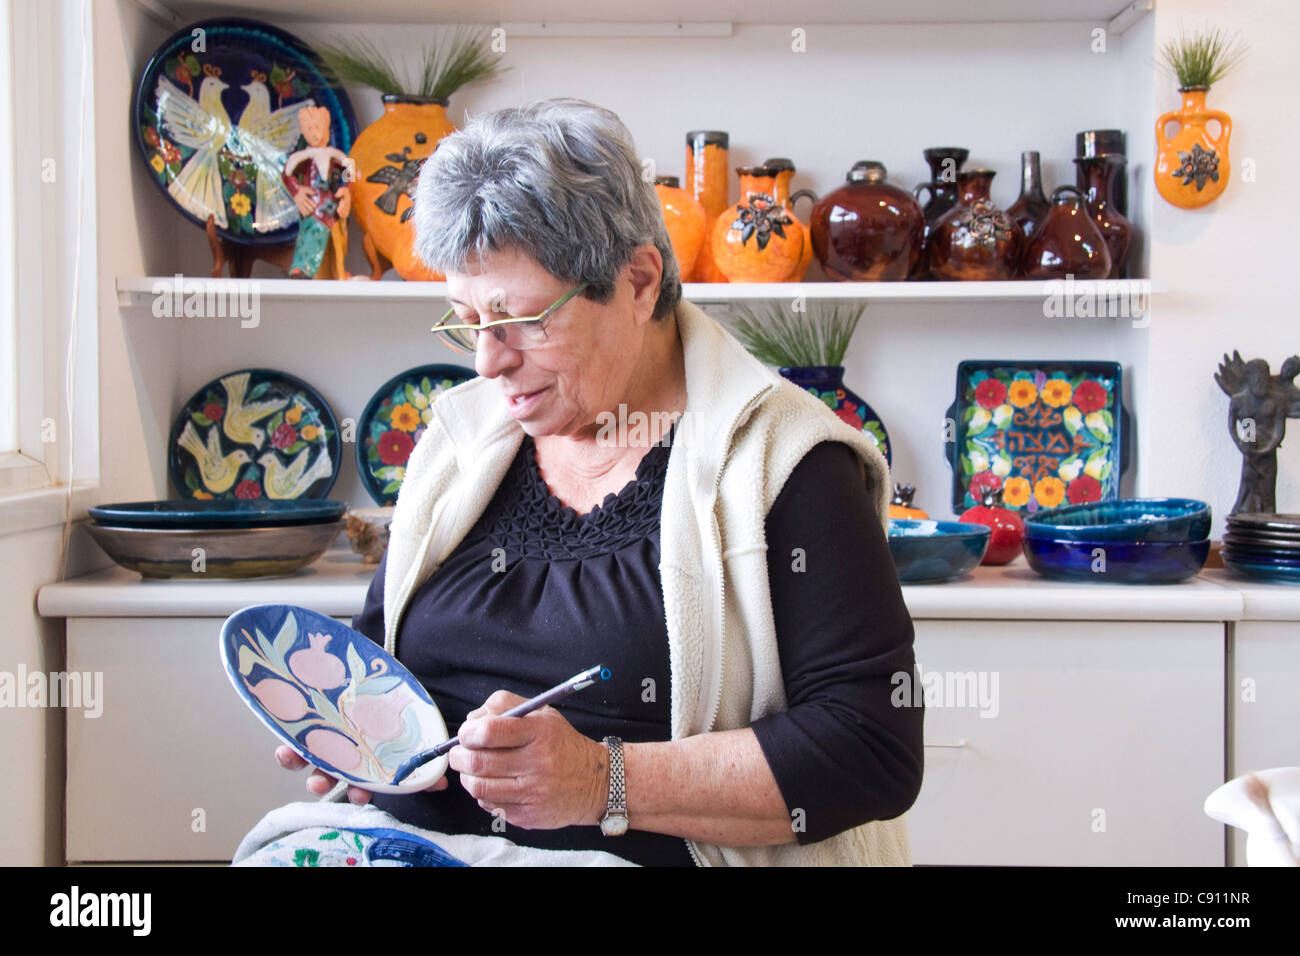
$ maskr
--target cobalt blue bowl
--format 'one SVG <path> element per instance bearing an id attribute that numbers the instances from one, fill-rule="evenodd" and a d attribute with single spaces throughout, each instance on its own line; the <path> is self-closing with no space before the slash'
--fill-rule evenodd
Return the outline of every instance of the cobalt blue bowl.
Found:
<path id="1" fill-rule="evenodd" d="M 1119 542 L 1115 541 L 1065 541 L 1025 537 L 1023 550 L 1028 563 L 1038 573 L 1051 578 L 1079 580 L 1095 583 L 1120 583 L 1141 584 L 1177 582 L 1192 577 L 1202 569 L 1209 554 L 1210 544 L 1209 538 L 1196 541 Z"/>
<path id="2" fill-rule="evenodd" d="M 1197 542 L 1208 537 L 1211 524 L 1211 511 L 1208 503 L 1194 499 L 1176 498 L 1133 498 L 1060 507 L 1023 517 L 1027 538 L 1088 542 Z"/>
<path id="3" fill-rule="evenodd" d="M 900 582 L 912 583 L 945 581 L 965 574 L 978 565 L 987 551 L 991 532 L 990 527 L 970 523 L 906 519 L 891 519 L 889 526 L 889 544 Z"/>

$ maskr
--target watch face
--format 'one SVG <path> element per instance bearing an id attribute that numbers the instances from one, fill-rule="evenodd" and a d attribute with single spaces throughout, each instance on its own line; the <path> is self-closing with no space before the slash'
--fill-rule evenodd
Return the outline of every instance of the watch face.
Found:
<path id="1" fill-rule="evenodd" d="M 628 821 L 626 816 L 617 814 L 608 814 L 601 822 L 601 828 L 604 835 L 609 836 L 620 836 L 625 834 L 628 829 Z"/>

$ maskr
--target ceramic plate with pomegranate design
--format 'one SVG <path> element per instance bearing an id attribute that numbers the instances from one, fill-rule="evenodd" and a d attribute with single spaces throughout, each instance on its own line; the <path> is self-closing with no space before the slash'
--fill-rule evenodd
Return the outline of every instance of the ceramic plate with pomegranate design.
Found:
<path id="1" fill-rule="evenodd" d="M 242 369 L 220 376 L 199 389 L 182 408 L 170 432 L 168 463 L 173 484 L 180 496 L 194 498 L 274 499 L 326 498 L 336 480 L 343 447 L 337 422 L 327 403 L 310 385 L 286 373 L 268 369 Z"/>
<path id="2" fill-rule="evenodd" d="M 152 178 L 181 212 L 202 227 L 211 215 L 215 229 L 222 237 L 243 245 L 293 242 L 300 215 L 280 175 L 288 155 L 303 143 L 297 112 L 306 107 L 325 107 L 330 113 L 330 145 L 347 153 L 357 135 L 357 124 L 347 94 L 324 78 L 319 57 L 297 37 L 268 24 L 249 19 L 227 18 L 197 22 L 173 34 L 153 55 L 141 75 L 131 110 L 136 144 Z"/>
<path id="3" fill-rule="evenodd" d="M 283 604 L 264 604 L 244 608 L 227 618 L 220 635 L 220 653 L 225 670 L 239 696 L 279 738 L 324 772 L 377 793 L 407 793 L 425 789 L 442 777 L 448 760 L 445 755 L 417 769 L 398 786 L 390 782 L 408 759 L 447 740 L 445 721 L 424 687 L 396 660 L 366 636 L 329 617 L 306 608 Z"/>
<path id="4" fill-rule="evenodd" d="M 958 365 L 955 403 L 948 408 L 945 432 L 947 458 L 954 472 L 952 503 L 957 514 L 979 503 L 984 490 L 1002 489 L 1004 507 L 1029 513 L 1062 505 L 1117 499 L 1120 477 L 1126 465 L 1127 415 L 1122 402 L 1122 369 L 1117 362 L 1039 362 L 967 360 Z"/>
<path id="5" fill-rule="evenodd" d="M 410 455 L 430 420 L 430 405 L 439 394 L 475 377 L 473 370 L 458 365 L 437 364 L 417 367 L 397 375 L 382 386 L 370 400 L 359 421 L 356 444 L 358 472 L 366 489 L 377 504 L 387 506 L 395 504 Z"/>

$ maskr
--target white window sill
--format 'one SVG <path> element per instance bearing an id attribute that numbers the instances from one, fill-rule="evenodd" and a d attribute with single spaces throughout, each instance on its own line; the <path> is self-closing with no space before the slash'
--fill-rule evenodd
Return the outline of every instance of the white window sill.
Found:
<path id="1" fill-rule="evenodd" d="M 0 537 L 43 528 L 63 525 L 66 516 L 68 492 L 66 486 L 53 486 L 41 489 L 4 495 L 0 495 Z M 96 504 L 100 496 L 100 485 L 96 482 L 75 482 L 72 492 L 70 519 L 74 521 L 87 517 L 87 508 Z"/>

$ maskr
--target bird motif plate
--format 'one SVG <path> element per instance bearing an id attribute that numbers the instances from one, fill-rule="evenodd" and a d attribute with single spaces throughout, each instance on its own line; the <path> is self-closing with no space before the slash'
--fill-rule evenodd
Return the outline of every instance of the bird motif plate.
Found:
<path id="1" fill-rule="evenodd" d="M 1063 505 L 1117 499 L 1120 477 L 1127 464 L 1128 417 L 1122 402 L 1122 367 L 1116 362 L 969 360 L 958 365 L 955 402 L 947 409 L 944 432 L 946 457 L 954 472 L 951 507 L 959 514 L 979 503 L 983 492 L 1001 489 L 1005 508 L 1030 513 Z"/>
<path id="2" fill-rule="evenodd" d="M 186 216 L 203 227 L 211 214 L 218 234 L 242 245 L 292 242 L 297 232 L 299 213 L 280 175 L 287 157 L 303 143 L 297 112 L 305 107 L 324 106 L 331 114 L 331 145 L 347 153 L 357 133 L 357 123 L 346 93 L 324 79 L 318 55 L 293 35 L 257 20 L 227 18 L 201 21 L 176 32 L 152 55 L 140 78 L 132 108 L 133 135 L 152 178 Z"/>
<path id="3" fill-rule="evenodd" d="M 244 369 L 225 374 L 198 389 L 181 410 L 172 427 L 168 445 L 169 472 L 179 496 L 193 498 L 286 499 L 327 497 L 337 477 L 342 451 L 341 435 L 334 415 L 322 397 L 304 381 L 283 372 L 266 369 Z"/>
<path id="4" fill-rule="evenodd" d="M 445 773 L 448 757 L 444 755 L 418 768 L 400 784 L 390 782 L 408 759 L 447 740 L 445 721 L 425 688 L 402 664 L 365 635 L 329 617 L 304 607 L 282 604 L 249 605 L 231 615 L 223 625 L 219 639 L 221 662 L 236 692 L 272 732 L 310 762 L 332 776 L 380 793 L 408 793 L 428 788 Z"/>
<path id="5" fill-rule="evenodd" d="M 430 405 L 438 395 L 477 376 L 473 370 L 458 365 L 437 364 L 417 367 L 397 375 L 382 386 L 369 401 L 359 421 L 356 446 L 358 472 L 366 489 L 378 505 L 387 506 L 395 504 L 410 456 L 430 420 Z"/>

